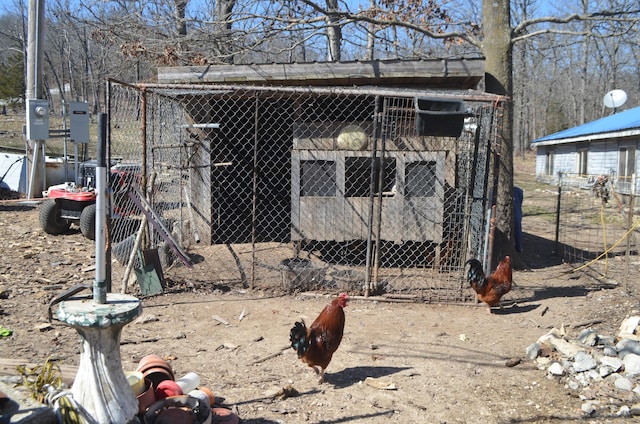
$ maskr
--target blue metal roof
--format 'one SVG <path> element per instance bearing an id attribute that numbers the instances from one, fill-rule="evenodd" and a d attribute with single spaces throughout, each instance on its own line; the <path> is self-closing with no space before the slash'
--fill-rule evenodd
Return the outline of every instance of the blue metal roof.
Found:
<path id="1" fill-rule="evenodd" d="M 547 142 L 571 138 L 586 138 L 593 135 L 599 134 L 616 132 L 640 128 L 640 107 L 636 107 L 596 120 L 574 127 L 554 133 L 532 141 L 532 143 Z"/>

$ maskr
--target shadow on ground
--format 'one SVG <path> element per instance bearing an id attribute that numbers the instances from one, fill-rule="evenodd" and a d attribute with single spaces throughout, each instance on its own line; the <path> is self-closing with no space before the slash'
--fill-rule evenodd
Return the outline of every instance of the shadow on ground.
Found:
<path id="1" fill-rule="evenodd" d="M 346 387 L 364 380 L 368 377 L 375 378 L 384 377 L 410 368 L 406 367 L 388 367 L 382 366 L 378 367 L 374 366 L 358 366 L 354 367 L 346 368 L 345 369 L 335 373 L 325 374 L 325 381 L 337 387 Z"/>
<path id="2" fill-rule="evenodd" d="M 556 252 L 559 247 L 555 241 L 525 232 L 523 235 L 523 251 L 519 254 L 529 269 L 539 269 L 546 268 L 562 264 L 563 262 Z"/>

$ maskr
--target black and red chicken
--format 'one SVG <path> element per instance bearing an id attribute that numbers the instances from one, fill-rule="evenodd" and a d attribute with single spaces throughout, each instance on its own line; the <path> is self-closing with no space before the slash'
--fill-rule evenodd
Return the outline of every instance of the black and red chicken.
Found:
<path id="1" fill-rule="evenodd" d="M 291 347 L 297 352 L 298 358 L 313 368 L 316 374 L 320 375 L 320 383 L 324 382 L 324 378 L 325 370 L 329 364 L 333 355 L 339 346 L 343 336 L 345 321 L 344 309 L 349 299 L 347 293 L 340 293 L 339 296 L 326 305 L 311 325 L 308 328 L 303 320 L 297 321 L 290 331 L 290 337 Z"/>
<path id="2" fill-rule="evenodd" d="M 487 277 L 480 261 L 476 259 L 471 259 L 466 262 L 469 267 L 467 274 L 467 279 L 473 289 L 476 293 L 479 300 L 485 303 L 489 306 L 489 313 L 491 313 L 491 307 L 500 305 L 501 298 L 511 290 L 512 284 L 512 277 L 511 260 L 509 256 L 505 256 L 491 275 Z"/>

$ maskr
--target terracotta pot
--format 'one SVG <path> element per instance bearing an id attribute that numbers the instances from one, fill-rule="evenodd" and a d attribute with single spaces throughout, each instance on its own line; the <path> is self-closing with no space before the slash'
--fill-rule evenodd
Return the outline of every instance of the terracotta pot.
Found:
<path id="1" fill-rule="evenodd" d="M 138 365 L 137 371 L 142 372 L 143 376 L 151 380 L 155 387 L 158 387 L 159 383 L 165 380 L 174 380 L 174 374 L 170 364 L 159 356 L 154 354 L 150 354 L 141 359 Z"/>
<path id="2" fill-rule="evenodd" d="M 143 372 L 143 376 L 147 379 L 149 379 L 153 384 L 155 388 L 162 382 L 168 380 L 173 381 L 173 375 L 164 368 L 152 368 Z"/>
<path id="3" fill-rule="evenodd" d="M 172 376 L 172 380 L 174 375 L 173 370 L 170 364 L 159 356 L 155 354 L 149 354 L 141 359 L 136 370 L 144 373 L 147 370 L 153 368 L 165 368 Z"/>
<path id="4" fill-rule="evenodd" d="M 155 394 L 155 390 L 153 384 L 149 379 L 145 379 L 145 390 L 141 394 L 137 396 L 138 405 L 139 407 L 139 414 L 144 413 L 148 408 L 150 406 L 156 402 Z"/>
<path id="5" fill-rule="evenodd" d="M 198 387 L 198 391 L 199 390 L 205 393 L 209 399 L 210 406 L 213 407 L 215 404 L 215 398 L 214 394 L 209 388 L 205 387 Z"/>

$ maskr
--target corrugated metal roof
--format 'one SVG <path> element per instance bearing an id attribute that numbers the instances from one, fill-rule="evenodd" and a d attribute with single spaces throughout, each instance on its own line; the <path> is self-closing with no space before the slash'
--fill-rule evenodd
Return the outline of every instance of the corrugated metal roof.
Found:
<path id="1" fill-rule="evenodd" d="M 640 134 L 640 107 L 636 107 L 625 111 L 616 113 L 612 115 L 561 131 L 540 138 L 532 141 L 532 144 L 547 145 L 584 141 L 598 139 L 603 139 Z"/>

